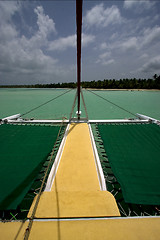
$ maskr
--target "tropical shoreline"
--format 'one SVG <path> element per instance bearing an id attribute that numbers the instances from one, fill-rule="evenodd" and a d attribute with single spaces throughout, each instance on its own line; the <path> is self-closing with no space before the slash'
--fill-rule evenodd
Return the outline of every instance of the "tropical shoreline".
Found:
<path id="1" fill-rule="evenodd" d="M 142 89 L 144 88 L 140 89 L 129 89 L 125 88 L 127 89 L 114 88 L 116 89 L 112 88 L 109 89 L 105 88 L 86 88 L 82 87 L 82 89 L 88 90 L 103 91 L 152 91 L 150 92 L 155 91 L 160 91 L 160 89 Z M 0 84 L 0 89 L 41 89 L 41 90 L 45 89 L 48 90 L 46 89 L 50 90 L 53 89 L 58 90 L 67 89 L 71 89 L 70 87 L 63 87 L 65 88 L 57 87 L 59 88 L 53 87 L 54 88 L 47 87 L 49 88 L 45 87 L 31 87 L 23 86 L 25 87 L 11 86 L 1 86 Z M 76 89 L 77 88 L 72 88 L 72 89 Z"/>
<path id="2" fill-rule="evenodd" d="M 160 89 L 105 89 L 91 88 L 84 88 L 87 90 L 104 91 L 160 91 Z"/>

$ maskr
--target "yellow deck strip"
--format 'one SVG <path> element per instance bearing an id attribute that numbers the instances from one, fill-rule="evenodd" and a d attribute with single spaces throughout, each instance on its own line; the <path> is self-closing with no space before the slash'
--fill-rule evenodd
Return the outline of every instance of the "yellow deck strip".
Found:
<path id="1" fill-rule="evenodd" d="M 29 239 L 34 240 L 54 240 L 70 240 L 74 239 L 79 240 L 84 240 L 82 239 L 91 240 L 103 239 L 110 240 L 125 240 L 123 239 L 132 240 L 158 240 L 160 235 L 160 218 L 141 218 L 137 219 L 133 218 L 134 219 L 118 219 L 96 220 L 91 220 L 57 221 L 48 221 L 34 222 L 31 231 Z M 24 230 L 27 226 L 27 223 L 11 222 L 12 223 L 0 223 L 0 235 L 2 239 L 9 240 L 22 240 L 24 236 Z"/>
<path id="2" fill-rule="evenodd" d="M 155 240 L 159 239 L 160 235 L 160 219 L 132 219 L 126 220 L 128 219 L 114 220 L 106 220 L 74 221 L 50 222 L 43 223 L 35 222 L 31 232 L 30 239 L 37 239 L 41 240 L 45 239 L 49 240 L 53 239 L 58 240 L 73 240 L 71 239 L 82 240 L 84 239 L 89 240 L 97 240 L 101 239 L 112 240 L 125 240 L 123 239 L 132 240 Z"/>
<path id="3" fill-rule="evenodd" d="M 0 222 L 0 239 L 5 240 L 23 240 L 24 238 L 25 229 L 27 228 L 28 224 L 28 222 L 18 222 L 14 221 L 16 222 L 9 222 L 3 223 L 5 222 Z"/>
<path id="4" fill-rule="evenodd" d="M 100 191 L 100 187 L 93 152 L 88 125 L 86 123 L 82 123 L 76 124 L 74 123 L 70 125 L 69 131 L 62 156 L 60 162 L 58 170 L 52 186 L 51 192 L 43 192 L 36 212 L 35 217 L 40 218 L 60 218 L 81 217 L 120 216 L 120 214 L 114 198 L 109 192 L 105 191 Z M 31 215 L 36 198 L 29 212 L 28 217 L 32 216 Z"/>
<path id="5" fill-rule="evenodd" d="M 103 217 L 120 216 L 119 211 L 114 198 L 112 194 L 106 191 L 96 191 L 92 192 L 86 191 L 84 192 L 46 192 L 42 194 L 35 216 L 37 218 L 71 218 L 76 217 L 74 218 L 81 217 Z M 33 208 L 31 208 L 31 210 L 27 217 L 31 217 L 31 213 Z"/>
<path id="6" fill-rule="evenodd" d="M 100 188 L 96 168 L 93 153 L 89 132 L 88 125 L 85 123 L 80 123 L 78 124 L 72 123 L 69 128 L 69 132 L 60 163 L 59 168 L 51 191 L 89 191 L 100 190 Z"/>

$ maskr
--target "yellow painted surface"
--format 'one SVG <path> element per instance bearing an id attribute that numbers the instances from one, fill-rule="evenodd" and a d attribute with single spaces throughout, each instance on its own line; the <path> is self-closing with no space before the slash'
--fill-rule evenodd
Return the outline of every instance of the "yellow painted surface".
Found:
<path id="1" fill-rule="evenodd" d="M 0 222 L 0 239 L 3 240 L 22 240 L 24 237 L 25 230 L 27 227 L 28 223 L 26 221 L 25 223 L 21 222 L 5 222 L 7 223 Z"/>
<path id="2" fill-rule="evenodd" d="M 61 159 L 60 163 L 52 189 L 52 191 L 89 191 L 100 190 L 100 188 L 95 163 L 91 142 L 90 138 L 88 125 L 85 123 L 78 124 L 72 123 L 70 126 L 69 132 Z"/>
<path id="3" fill-rule="evenodd" d="M 156 218 L 136 219 L 118 219 L 96 220 L 90 220 L 54 221 L 48 221 L 34 222 L 31 231 L 29 238 L 31 240 L 64 240 L 95 240 L 99 239 L 114 240 L 125 240 L 123 239 L 132 240 L 156 240 L 160 239 L 160 218 Z M 25 223 L 22 227 L 21 223 L 0 223 L 0 239 L 9 240 L 22 240 L 24 236 L 25 230 L 27 223 Z"/>
<path id="4" fill-rule="evenodd" d="M 110 216 L 120 216 L 119 211 L 114 198 L 112 194 L 106 191 L 95 191 L 93 192 L 89 191 L 87 192 L 56 192 L 58 193 L 52 192 L 44 192 L 41 197 L 38 208 L 37 209 L 35 217 L 38 218 L 60 218 L 81 217 L 98 217 L 105 216 L 103 217 Z M 30 217 L 31 216 L 32 208 L 28 216 Z"/>
<path id="5" fill-rule="evenodd" d="M 52 239 L 59 240 L 57 239 L 65 240 L 69 240 L 73 239 L 80 240 L 96 240 L 100 239 L 122 240 L 126 239 L 129 240 L 156 240 L 160 239 L 160 219 L 126 219 L 122 220 L 94 220 L 86 221 L 88 220 L 80 221 L 69 221 L 55 222 L 39 223 L 35 222 L 33 228 L 31 232 L 30 239 L 45 239 L 49 240 Z"/>

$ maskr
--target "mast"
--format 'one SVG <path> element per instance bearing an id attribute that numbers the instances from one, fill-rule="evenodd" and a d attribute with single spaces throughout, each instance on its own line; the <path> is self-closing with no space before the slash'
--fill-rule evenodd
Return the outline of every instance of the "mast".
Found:
<path id="1" fill-rule="evenodd" d="M 77 92 L 78 100 L 77 111 L 78 119 L 80 119 L 80 94 L 81 88 L 80 90 L 81 80 L 81 41 L 82 25 L 82 1 L 84 0 L 76 0 L 76 14 L 77 30 Z"/>

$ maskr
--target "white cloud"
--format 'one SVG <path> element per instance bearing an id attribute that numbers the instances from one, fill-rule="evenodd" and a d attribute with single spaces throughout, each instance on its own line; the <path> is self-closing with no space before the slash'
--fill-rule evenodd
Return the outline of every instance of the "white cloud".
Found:
<path id="1" fill-rule="evenodd" d="M 108 65 L 112 64 L 116 61 L 113 59 L 111 59 L 107 61 L 103 61 L 102 64 L 103 65 L 107 66 Z"/>
<path id="2" fill-rule="evenodd" d="M 121 47 L 123 51 L 133 50 L 134 49 L 138 49 L 138 42 L 136 37 L 131 37 L 129 38 L 123 42 L 121 43 Z"/>
<path id="3" fill-rule="evenodd" d="M 146 63 L 142 66 L 143 67 L 139 69 L 139 71 L 146 72 L 153 72 L 153 73 L 157 71 L 158 70 L 159 72 L 160 66 L 160 55 L 159 55 L 155 57 L 154 57 L 151 59 Z"/>
<path id="4" fill-rule="evenodd" d="M 153 1 L 149 0 L 125 0 L 124 3 L 124 8 L 127 9 L 134 9 L 134 11 L 136 7 L 137 9 L 135 10 L 142 10 L 142 7 L 144 9 L 149 9 L 154 6 L 155 3 Z M 140 7 L 141 9 L 139 9 Z"/>
<path id="5" fill-rule="evenodd" d="M 141 59 L 147 59 L 149 57 L 148 54 L 145 53 L 141 55 L 140 58 Z"/>
<path id="6" fill-rule="evenodd" d="M 101 59 L 105 59 L 109 57 L 110 57 L 111 53 L 110 52 L 106 52 L 104 53 L 99 55 L 100 60 Z"/>
<path id="7" fill-rule="evenodd" d="M 22 44 L 26 46 L 25 47 L 32 49 L 39 47 L 46 46 L 48 43 L 48 38 L 51 33 L 57 34 L 55 33 L 57 33 L 53 19 L 49 18 L 49 16 L 44 14 L 44 11 L 42 6 L 39 6 L 35 8 L 34 11 L 37 15 L 37 19 L 38 31 L 29 39 L 27 39 L 24 35 L 22 38 Z"/>
<path id="8" fill-rule="evenodd" d="M 135 4 L 136 4 L 134 0 L 125 0 L 124 3 L 124 8 L 128 9 L 133 7 L 134 5 Z"/>
<path id="9" fill-rule="evenodd" d="M 36 13 L 38 18 L 37 19 L 37 24 L 39 27 L 39 32 L 41 35 L 46 37 L 49 34 L 53 32 L 56 33 L 55 23 L 54 23 L 53 19 L 49 18 L 49 16 L 44 14 L 44 11 L 42 6 L 37 6 L 39 7 L 35 8 L 34 12 Z"/>
<path id="10" fill-rule="evenodd" d="M 56 39 L 58 40 L 53 40 L 55 41 L 51 42 L 48 49 L 51 51 L 58 50 L 56 51 L 61 51 L 65 50 L 70 47 L 75 47 L 76 45 L 76 35 L 72 35 L 67 37 Z"/>
<path id="11" fill-rule="evenodd" d="M 84 18 L 84 23 L 87 28 L 92 27 L 106 27 L 111 24 L 118 24 L 122 22 L 122 18 L 119 10 L 118 7 L 113 5 L 113 6 L 106 8 L 105 8 L 103 4 L 99 4 L 99 5 L 94 6 L 91 10 L 87 11 L 86 15 Z"/>
<path id="12" fill-rule="evenodd" d="M 98 60 L 97 59 L 96 63 L 100 63 L 101 65 L 106 66 L 111 64 L 115 62 L 115 60 L 114 59 L 110 59 L 111 53 L 112 52 L 104 52 L 104 53 L 99 55 Z"/>
<path id="13" fill-rule="evenodd" d="M 32 83 L 32 79 L 34 79 L 34 83 L 37 82 L 50 82 L 53 78 L 62 80 L 67 78 L 66 76 L 74 75 L 75 72 L 72 67 L 70 67 L 68 63 L 66 65 L 58 64 L 58 58 L 53 56 L 48 55 L 47 50 L 64 50 L 69 47 L 76 48 L 76 34 L 72 35 L 65 38 L 60 38 L 52 42 L 49 41 L 49 36 L 51 33 L 56 34 L 55 21 L 45 14 L 42 6 L 39 6 L 34 9 L 34 14 L 37 18 L 37 22 L 38 30 L 34 32 L 31 37 L 26 37 L 25 35 L 21 35 L 17 29 L 12 18 L 16 12 L 21 15 L 21 9 L 19 5 L 13 4 L 15 2 L 9 1 L 5 3 L 0 1 L 0 13 L 3 13 L 3 18 L 0 24 L 0 73 L 3 78 L 3 80 L 1 76 L 1 83 L 5 84 L 5 80 L 12 84 L 16 83 L 11 81 L 16 81 L 22 84 L 26 81 Z M 82 42 L 83 46 L 87 46 L 95 40 L 95 36 L 86 34 L 82 34 Z"/>
<path id="14" fill-rule="evenodd" d="M 152 28 L 149 28 L 145 29 L 142 37 L 141 45 L 144 46 L 150 44 L 155 44 L 157 41 L 157 44 L 160 40 L 160 28 L 159 26 L 155 26 L 155 27 L 151 29 Z"/>
<path id="15" fill-rule="evenodd" d="M 0 26 L 0 50 L 1 54 L 0 59 L 0 73 L 3 74 L 3 78 L 5 78 L 6 72 L 10 83 L 12 78 L 13 80 L 16 73 L 21 81 L 28 74 L 37 75 L 41 75 L 50 74 L 51 76 L 50 69 L 57 74 L 60 69 L 55 66 L 58 60 L 45 54 L 40 47 L 42 46 L 46 47 L 48 42 L 47 38 L 50 33 L 56 32 L 55 27 L 54 21 L 48 17 L 50 16 L 45 15 L 42 7 L 38 7 L 34 10 L 37 15 L 37 19 L 38 31 L 33 34 L 31 38 L 27 38 L 24 36 L 20 36 L 20 34 L 17 30 L 12 18 L 16 12 L 20 12 L 21 10 L 20 6 L 13 1 L 3 1 L 5 2 L 0 1 L 0 14 L 1 12 L 3 17 Z"/>
<path id="16" fill-rule="evenodd" d="M 94 35 L 82 33 L 82 46 L 87 47 L 85 46 L 89 46 L 87 45 L 95 41 L 95 36 Z"/>
<path id="17" fill-rule="evenodd" d="M 0 1 L 0 17 L 1 15 L 0 24 L 0 43 L 4 43 L 3 44 L 7 41 L 9 41 L 18 36 L 18 33 L 15 27 L 12 23 L 12 17 L 16 12 L 20 11 L 20 4 L 17 3 L 19 2 L 11 1 Z"/>
<path id="18" fill-rule="evenodd" d="M 126 36 L 128 37 L 122 35 L 117 41 L 117 37 L 115 40 L 111 40 L 108 44 L 100 44 L 99 49 L 105 50 L 106 49 L 110 49 L 108 50 L 112 51 L 116 49 L 121 52 L 134 51 L 141 51 L 145 50 L 146 47 L 152 48 L 157 47 L 160 42 L 160 27 L 158 26 L 156 26 L 152 28 L 146 28 L 140 33 L 136 35 L 137 34 L 131 34 L 134 36 Z"/>
<path id="19" fill-rule="evenodd" d="M 118 33 L 116 32 L 117 33 L 113 33 L 110 38 L 110 40 L 116 40 L 114 39 L 118 38 Z"/>
<path id="20" fill-rule="evenodd" d="M 0 8 L 1 24 L 4 22 L 9 21 L 10 21 L 12 17 L 16 12 L 20 10 L 21 4 L 21 2 L 15 1 L 0 1 Z"/>
<path id="21" fill-rule="evenodd" d="M 60 51 L 67 50 L 65 49 L 72 47 L 70 48 L 75 48 L 76 46 L 76 34 L 62 38 L 57 39 L 50 43 L 49 48 L 50 51 L 56 51 L 54 50 Z M 86 47 L 89 44 L 93 42 L 94 42 L 95 38 L 95 36 L 94 35 L 82 34 L 82 46 Z"/>
<path id="22" fill-rule="evenodd" d="M 7 67 L 5 68 L 12 69 L 13 72 L 18 70 L 21 72 L 26 70 L 26 72 L 32 72 L 41 71 L 45 69 L 48 69 L 48 67 L 54 66 L 57 61 L 57 60 L 45 55 L 41 49 L 37 48 L 31 51 L 30 49 L 25 49 L 21 43 L 18 39 L 14 40 L 13 40 L 4 47 L 3 45 L 0 45 L 1 59 L 1 63 Z"/>
<path id="23" fill-rule="evenodd" d="M 104 42 L 102 43 L 101 43 L 99 48 L 101 49 L 99 50 L 104 50 L 108 48 L 107 44 L 108 43 Z"/>
<path id="24" fill-rule="evenodd" d="M 15 38 L 18 37 L 18 32 L 17 32 L 15 27 L 13 25 L 6 23 L 2 23 L 4 24 L 0 25 L 0 44 L 4 43 L 2 44 L 4 44 L 9 41 L 13 41 L 11 40 Z"/>
<path id="25" fill-rule="evenodd" d="M 71 66 L 74 60 L 73 55 L 76 50 L 76 34 L 70 31 L 74 28 L 64 29 L 61 20 L 56 15 L 56 23 L 54 17 L 45 12 L 48 6 L 42 7 L 44 2 L 39 2 L 42 6 L 39 6 L 34 9 L 33 8 L 37 3 L 26 5 L 24 3 L 19 5 L 16 1 L 0 1 L 0 65 L 1 83 L 5 72 L 9 79 L 16 79 L 15 73 L 19 79 L 35 79 L 34 82 L 38 81 L 39 78 L 50 82 L 54 79 L 57 81 L 74 81 L 76 73 L 75 67 Z M 127 75 L 133 70 L 141 67 L 141 72 L 136 73 L 141 77 L 146 71 L 146 76 L 150 76 L 149 71 L 157 72 L 159 65 L 159 57 L 155 57 L 158 53 L 160 45 L 160 29 L 158 17 L 154 11 L 144 11 L 142 15 L 138 15 L 135 19 L 133 15 L 129 16 L 129 10 L 138 8 L 142 10 L 148 6 L 143 3 L 130 3 L 127 8 L 121 10 L 126 17 L 125 21 L 121 14 L 119 6 L 106 7 L 106 3 L 97 5 L 93 2 L 85 7 L 92 6 L 86 13 L 84 19 L 84 28 L 85 33 L 82 37 L 82 47 L 88 47 L 85 55 L 86 62 L 83 67 L 84 75 L 84 79 L 100 79 L 105 77 L 107 67 L 110 78 L 118 76 L 124 71 Z M 30 10 L 30 20 L 28 21 L 27 11 Z M 93 61 L 96 61 L 97 65 L 94 69 Z M 18 19 L 23 21 L 22 24 L 17 22 Z M 23 15 L 24 12 L 22 7 L 25 7 L 25 15 Z M 27 29 L 29 34 L 24 34 Z M 91 52 L 91 47 L 96 50 Z M 27 23 L 33 23 L 34 20 L 34 26 Z M 59 34 L 63 29 L 63 35 Z M 53 41 L 49 40 L 53 35 Z M 106 32 L 103 28 L 108 27 Z M 19 83 L 26 83 L 19 80 Z M 57 4 L 55 4 L 55 12 L 56 10 Z M 66 50 L 70 50 L 67 52 L 62 53 Z M 155 27 L 155 20 L 157 25 Z"/>

